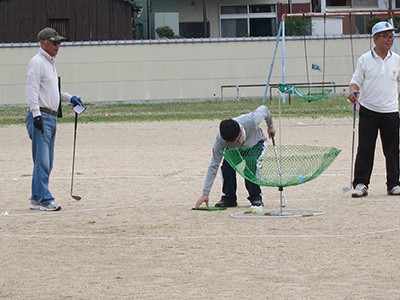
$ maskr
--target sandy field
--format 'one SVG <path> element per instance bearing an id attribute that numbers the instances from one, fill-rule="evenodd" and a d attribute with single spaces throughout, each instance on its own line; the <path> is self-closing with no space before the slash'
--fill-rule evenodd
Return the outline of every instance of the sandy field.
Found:
<path id="1" fill-rule="evenodd" d="M 0 151 L 0 250 L 1 254 L 0 299 L 325 299 L 400 299 L 399 261 L 400 218 L 400 197 L 386 195 L 384 160 L 379 140 L 368 198 L 351 199 L 351 192 L 343 193 L 341 188 L 350 186 L 352 118 L 342 119 L 290 119 L 274 120 L 279 132 L 277 142 L 288 145 L 296 144 L 334 146 L 342 151 L 329 168 L 315 180 L 285 189 L 288 202 L 287 209 L 324 210 L 325 214 L 309 217 L 287 218 L 233 218 L 230 214 L 249 210 L 249 205 L 242 178 L 238 180 L 239 206 L 222 211 L 191 211 L 201 193 L 219 121 L 196 121 L 96 124 L 78 124 L 75 167 L 74 194 L 82 196 L 81 202 L 70 198 L 73 139 L 73 124 L 62 124 L 58 127 L 54 166 L 50 182 L 51 192 L 63 209 L 57 213 L 29 210 L 32 163 L 29 138 L 23 125 L 0 127 L 1 144 Z M 265 210 L 279 208 L 279 192 L 277 188 L 263 187 Z M 219 201 L 222 181 L 217 177 L 210 196 L 212 205 Z"/>

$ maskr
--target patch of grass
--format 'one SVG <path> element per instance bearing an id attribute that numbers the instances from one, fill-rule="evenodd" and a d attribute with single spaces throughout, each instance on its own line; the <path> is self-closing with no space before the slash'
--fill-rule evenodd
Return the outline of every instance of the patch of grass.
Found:
<path id="1" fill-rule="evenodd" d="M 261 99 L 255 99 L 251 100 L 242 100 L 238 102 L 234 100 L 224 101 L 182 102 L 173 102 L 130 104 L 85 104 L 87 108 L 79 117 L 79 122 L 130 122 L 153 121 L 192 120 L 211 120 L 215 119 L 220 120 L 237 116 L 251 111 L 263 104 L 267 106 L 276 119 L 279 115 L 279 103 L 277 99 L 263 103 Z M 313 118 L 324 117 L 335 118 L 348 117 L 352 117 L 352 104 L 347 101 L 346 97 L 328 98 L 313 102 L 309 102 L 293 97 L 290 104 L 287 98 L 286 103 L 281 105 L 281 117 L 309 117 Z M 15 124 L 24 124 L 27 107 L 7 106 L 0 106 L 0 126 Z M 59 123 L 66 123 L 74 121 L 74 117 L 71 113 L 73 108 L 70 104 L 63 107 L 63 117 L 58 120 Z"/>

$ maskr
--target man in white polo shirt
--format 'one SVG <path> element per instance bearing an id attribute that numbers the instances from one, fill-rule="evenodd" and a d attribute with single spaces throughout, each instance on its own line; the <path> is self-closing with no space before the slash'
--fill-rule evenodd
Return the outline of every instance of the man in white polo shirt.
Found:
<path id="1" fill-rule="evenodd" d="M 373 26 L 372 31 L 375 47 L 361 56 L 358 60 L 356 68 L 350 83 L 349 100 L 353 103 L 360 102 L 359 120 L 359 140 L 355 166 L 352 197 L 363 197 L 368 195 L 368 188 L 373 167 L 374 158 L 377 135 L 379 130 L 382 143 L 383 152 L 386 160 L 387 190 L 388 195 L 400 195 L 399 176 L 399 124 L 398 85 L 400 81 L 400 56 L 390 50 L 393 44 L 393 26 L 387 22 L 379 22 Z M 356 90 L 360 92 L 359 97 L 355 95 Z"/>
<path id="2" fill-rule="evenodd" d="M 32 154 L 34 166 L 33 171 L 31 191 L 31 209 L 38 209 L 46 211 L 56 211 L 61 209 L 61 206 L 55 202 L 53 197 L 49 190 L 49 178 L 53 165 L 55 134 L 56 136 L 57 119 L 60 102 L 60 97 L 63 102 L 70 102 L 75 105 L 83 103 L 80 98 L 59 91 L 58 82 L 58 76 L 55 67 L 54 60 L 58 52 L 61 42 L 66 39 L 61 36 L 52 28 L 45 28 L 39 32 L 38 37 L 40 45 L 39 53 L 34 56 L 30 61 L 27 67 L 27 74 L 26 95 L 29 108 L 26 117 L 26 126 L 29 136 L 32 141 Z"/>

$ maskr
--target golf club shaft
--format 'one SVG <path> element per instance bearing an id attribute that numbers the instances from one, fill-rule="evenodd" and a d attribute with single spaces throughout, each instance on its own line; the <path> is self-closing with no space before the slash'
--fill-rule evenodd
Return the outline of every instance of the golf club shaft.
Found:
<path id="1" fill-rule="evenodd" d="M 76 143 L 77 127 L 78 115 L 79 114 L 75 113 L 75 117 L 74 134 L 73 151 L 72 169 L 71 184 L 71 197 L 73 193 L 73 187 L 74 171 L 75 153 Z"/>
<path id="2" fill-rule="evenodd" d="M 274 150 L 277 164 L 278 169 L 280 177 L 282 175 L 281 172 L 280 164 L 279 162 L 277 150 L 275 142 L 274 136 L 271 136 L 273 143 Z M 282 185 L 282 182 L 281 183 Z"/>
<path id="3" fill-rule="evenodd" d="M 280 182 L 282 186 L 282 174 L 280 165 L 279 161 L 278 154 L 275 142 L 274 136 L 273 135 L 271 136 L 272 140 L 274 149 L 277 165 L 280 178 Z M 287 201 L 285 193 L 283 186 L 281 188 L 281 202 L 280 204 L 281 208 L 286 206 L 287 205 Z M 284 198 L 284 203 L 282 203 L 282 194 Z"/>
<path id="4" fill-rule="evenodd" d="M 344 193 L 352 189 L 353 185 L 353 173 L 354 157 L 355 139 L 355 126 L 356 116 L 357 104 L 355 103 L 353 103 L 353 116 L 352 135 L 352 152 L 350 174 L 350 186 L 348 187 L 342 188 L 342 190 Z M 357 91 L 354 91 L 354 94 L 357 99 Z"/>
<path id="5" fill-rule="evenodd" d="M 350 183 L 350 187 L 352 186 L 353 176 L 354 153 L 355 141 L 355 129 L 356 111 L 356 103 L 354 103 L 353 108 L 353 117 L 352 140 L 352 149 L 351 166 L 351 172 Z M 357 95 L 357 92 L 355 92 L 355 95 Z"/>

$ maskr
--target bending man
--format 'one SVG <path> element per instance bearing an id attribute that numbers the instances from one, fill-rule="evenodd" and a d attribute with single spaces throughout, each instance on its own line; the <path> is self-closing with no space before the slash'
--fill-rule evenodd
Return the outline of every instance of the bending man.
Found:
<path id="1" fill-rule="evenodd" d="M 235 118 L 221 121 L 220 126 L 220 130 L 216 138 L 212 151 L 212 158 L 206 177 L 202 195 L 195 204 L 196 210 L 204 201 L 209 207 L 209 195 L 219 167 L 222 157 L 222 150 L 239 147 L 245 147 L 262 146 L 267 139 L 259 125 L 264 119 L 268 127 L 268 137 L 275 136 L 276 131 L 274 127 L 271 113 L 266 106 L 262 105 L 253 112 L 239 116 Z M 235 170 L 230 166 L 228 162 L 224 159 L 221 167 L 223 182 L 222 190 L 223 194 L 220 201 L 214 205 L 217 207 L 233 207 L 237 206 L 237 200 L 236 191 L 237 187 L 236 174 Z M 245 179 L 245 186 L 249 194 L 248 199 L 254 207 L 263 205 L 261 187 Z"/>

